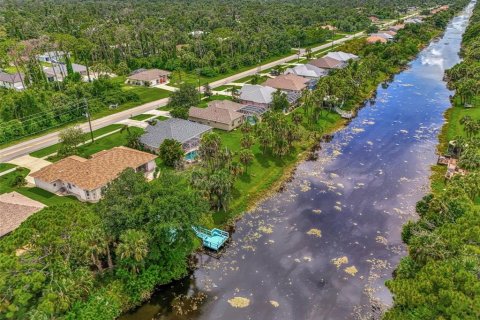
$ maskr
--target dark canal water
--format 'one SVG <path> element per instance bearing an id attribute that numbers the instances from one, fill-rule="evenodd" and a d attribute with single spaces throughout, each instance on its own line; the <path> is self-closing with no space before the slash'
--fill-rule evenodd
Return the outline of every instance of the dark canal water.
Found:
<path id="1" fill-rule="evenodd" d="M 199 268 L 188 278 L 163 288 L 147 303 L 135 311 L 123 316 L 122 320 L 173 319 L 177 320 L 196 319 L 338 319 L 375 318 L 392 303 L 391 295 L 384 285 L 402 256 L 407 254 L 400 238 L 401 227 L 408 219 L 415 219 L 414 205 L 428 190 L 429 167 L 436 162 L 435 151 L 439 129 L 444 121 L 443 113 L 449 106 L 449 97 L 452 93 L 442 81 L 444 70 L 459 62 L 458 54 L 461 38 L 472 10 L 472 4 L 451 22 L 442 39 L 433 42 L 411 64 L 409 69 L 397 75 L 387 88 L 378 87 L 376 102 L 366 105 L 346 128 L 336 133 L 333 141 L 323 144 L 316 161 L 308 161 L 300 164 L 292 182 L 287 184 L 285 190 L 264 201 L 258 208 L 247 214 L 237 223 L 232 242 L 220 260 L 199 254 Z"/>

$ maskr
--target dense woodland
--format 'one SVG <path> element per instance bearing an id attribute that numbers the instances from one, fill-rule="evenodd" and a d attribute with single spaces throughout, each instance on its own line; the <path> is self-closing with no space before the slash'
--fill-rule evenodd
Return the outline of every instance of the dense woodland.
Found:
<path id="1" fill-rule="evenodd" d="M 355 39 L 339 49 L 359 54 L 363 59 L 322 79 L 316 90 L 302 97 L 303 105 L 287 116 L 275 108 L 259 126 L 242 128 L 241 150 L 233 152 L 224 146 L 217 134 L 204 135 L 200 149 L 201 164 L 192 170 L 167 172 L 148 184 L 142 176 L 127 170 L 109 186 L 103 200 L 94 205 L 76 204 L 52 206 L 32 216 L 16 231 L 0 240 L 0 319 L 113 319 L 122 312 L 148 298 L 157 286 L 182 277 L 188 273 L 188 257 L 199 244 L 190 230 L 191 225 L 213 226 L 212 218 L 215 213 L 228 211 L 229 205 L 238 195 L 236 181 L 240 175 L 248 176 L 253 157 L 251 149 L 253 145 L 260 146 L 260 157 L 273 157 L 279 159 L 296 158 L 296 153 L 313 145 L 319 135 L 323 134 L 325 119 L 335 104 L 343 103 L 345 108 L 355 108 L 371 94 L 377 86 L 403 67 L 434 37 L 440 34 L 455 10 L 465 5 L 467 1 L 458 1 L 455 9 L 435 15 L 420 25 L 410 25 L 398 33 L 398 41 L 386 44 L 367 45 L 364 39 Z M 32 18 L 31 24 L 37 21 L 43 28 L 31 28 L 35 33 L 57 20 Z M 82 2 L 72 19 L 80 19 L 83 8 L 98 3 Z M 94 87 L 99 83 L 75 84 L 69 90 Z M 260 4 L 240 1 L 238 10 L 254 7 Z M 110 12 L 106 5 L 99 2 L 99 12 L 106 15 Z M 178 144 L 164 145 L 165 150 L 178 150 Z M 285 1 L 277 8 L 287 8 L 292 5 Z M 260 5 L 276 10 L 269 1 Z M 197 16 L 198 11 L 193 11 L 178 19 L 183 19 L 190 14 Z M 191 24 L 191 28 L 208 28 L 202 25 Z M 172 2 L 172 7 L 179 6 L 185 2 Z M 175 159 L 168 158 L 169 164 L 175 164 Z M 16 29 L 8 26 L 8 33 Z M 297 15 L 292 10 L 287 16 Z M 65 23 L 67 29 L 73 24 Z M 115 6 L 126 5 L 114 2 Z"/>
<path id="2" fill-rule="evenodd" d="M 477 5 L 463 39 L 463 61 L 446 72 L 446 77 L 451 88 L 457 90 L 453 100 L 454 108 L 449 113 L 449 117 L 459 113 L 463 114 L 458 123 L 450 123 L 455 119 L 450 119 L 443 131 L 449 133 L 449 127 L 460 125 L 462 129 L 459 136 L 442 135 L 443 144 L 447 144 L 449 139 L 454 139 L 456 145 L 455 152 L 459 160 L 459 166 L 468 171 L 467 175 L 454 177 L 443 189 L 425 197 L 416 206 L 421 219 L 416 222 L 410 222 L 403 227 L 402 239 L 408 246 L 409 256 L 403 259 L 395 272 L 395 278 L 386 284 L 393 293 L 395 305 L 386 315 L 385 319 L 480 319 L 480 313 L 480 136 L 480 114 L 479 110 L 480 76 L 480 7 Z"/>
<path id="3" fill-rule="evenodd" d="M 161 68 L 180 73 L 185 72 L 195 77 L 213 79 L 259 63 L 263 61 L 291 53 L 292 48 L 307 47 L 322 43 L 340 33 L 363 30 L 370 26 L 369 16 L 374 15 L 380 18 L 396 18 L 412 6 L 428 7 L 443 3 L 439 0 L 421 1 L 410 0 L 396 1 L 378 0 L 358 1 L 350 0 L 341 2 L 328 0 L 306 1 L 222 1 L 218 0 L 200 1 L 171 1 L 5 1 L 0 3 L 0 68 L 12 72 L 23 72 L 26 76 L 25 85 L 28 89 L 21 92 L 0 90 L 0 143 L 5 143 L 19 137 L 36 133 L 83 117 L 85 113 L 84 98 L 89 104 L 91 114 L 96 114 L 112 105 L 133 104 L 141 102 L 136 92 L 126 92 L 121 89 L 122 80 L 104 78 L 90 83 L 81 82 L 78 76 L 70 75 L 64 83 L 47 82 L 41 70 L 42 66 L 34 56 L 47 51 L 67 51 L 72 53 L 71 61 L 85 65 L 90 72 L 124 75 L 138 68 Z M 320 28 L 327 24 L 336 26 L 339 30 L 334 32 Z"/>

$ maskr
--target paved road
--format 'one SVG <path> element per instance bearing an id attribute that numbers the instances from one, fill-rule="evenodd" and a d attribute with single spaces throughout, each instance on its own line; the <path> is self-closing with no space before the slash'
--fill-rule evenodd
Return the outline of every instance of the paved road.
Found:
<path id="1" fill-rule="evenodd" d="M 22 156 L 59 142 L 58 131 L 14 145 L 4 149 L 0 149 L 0 162 L 6 162 L 18 157 Z M 92 121 L 92 129 L 95 130 L 113 124 L 131 117 L 166 105 L 168 101 L 168 97 L 148 103 Z M 237 80 L 254 74 L 261 70 L 268 69 L 298 58 L 297 54 L 292 55 L 266 64 L 260 67 L 256 67 L 251 69 L 214 82 L 210 83 L 211 88 L 215 88 Z M 327 49 L 332 46 L 345 42 L 355 37 L 363 36 L 366 32 L 360 32 L 353 35 L 348 35 L 343 38 L 312 48 L 312 52 L 315 52 Z M 89 131 L 88 123 L 84 123 L 78 126 L 84 131 Z M 300 55 L 303 56 L 306 50 L 300 49 Z M 385 24 L 384 26 L 391 25 L 397 21 L 393 21 Z M 417 15 L 417 13 L 404 17 L 404 19 Z"/>

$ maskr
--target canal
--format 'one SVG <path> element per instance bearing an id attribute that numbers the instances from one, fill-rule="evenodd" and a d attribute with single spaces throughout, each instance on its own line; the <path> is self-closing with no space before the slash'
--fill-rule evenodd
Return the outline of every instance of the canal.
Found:
<path id="1" fill-rule="evenodd" d="M 436 162 L 437 135 L 444 121 L 443 113 L 449 106 L 449 97 L 452 93 L 442 80 L 445 70 L 458 63 L 461 39 L 473 7 L 471 3 L 461 14 L 452 20 L 442 38 L 434 41 L 410 64 L 408 69 L 395 76 L 388 87 L 379 86 L 375 101 L 368 103 L 348 126 L 335 134 L 334 138 L 318 151 L 318 160 L 304 162 L 299 165 L 292 181 L 288 183 L 283 191 L 264 201 L 254 210 L 246 214 L 237 222 L 231 243 L 220 259 L 198 254 L 199 267 L 187 278 L 159 289 L 152 299 L 136 310 L 122 316 L 122 320 L 172 319 L 176 320 L 197 319 L 332 319 L 377 318 L 392 302 L 392 298 L 384 283 L 407 250 L 401 241 L 401 227 L 407 220 L 416 218 L 414 205 L 427 192 L 431 165 Z"/>

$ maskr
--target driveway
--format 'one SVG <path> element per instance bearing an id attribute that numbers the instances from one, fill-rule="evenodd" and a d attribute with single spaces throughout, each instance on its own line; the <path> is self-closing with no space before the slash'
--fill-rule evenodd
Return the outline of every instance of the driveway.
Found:
<path id="1" fill-rule="evenodd" d="M 33 157 L 29 155 L 26 155 L 19 157 L 12 160 L 7 163 L 9 163 L 22 167 L 26 168 L 30 170 L 30 174 L 26 177 L 27 182 L 31 184 L 34 184 L 34 179 L 29 175 L 32 173 L 38 171 L 43 168 L 51 164 L 52 163 L 48 161 L 43 159 Z"/>

